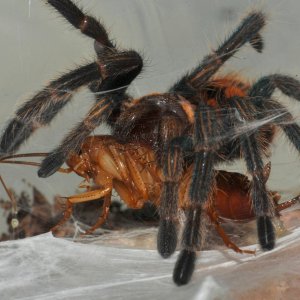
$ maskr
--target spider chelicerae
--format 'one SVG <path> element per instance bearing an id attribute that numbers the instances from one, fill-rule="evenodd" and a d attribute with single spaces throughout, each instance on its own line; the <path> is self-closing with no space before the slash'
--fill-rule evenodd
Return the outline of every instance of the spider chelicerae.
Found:
<path id="1" fill-rule="evenodd" d="M 127 88 L 143 69 L 143 59 L 135 50 L 119 50 L 110 39 L 103 25 L 94 18 L 85 14 L 71 0 L 48 0 L 47 3 L 53 7 L 67 20 L 84 34 L 94 39 L 94 46 L 97 57 L 96 61 L 77 68 L 51 82 L 18 109 L 14 118 L 10 121 L 1 138 L 1 155 L 5 156 L 17 151 L 24 141 L 38 128 L 49 124 L 58 112 L 71 100 L 74 93 L 83 86 L 87 86 L 95 95 L 95 103 L 86 116 L 43 161 L 38 173 L 39 177 L 47 177 L 55 173 L 68 158 L 71 153 L 80 153 L 81 145 L 97 126 L 105 122 L 111 127 L 114 139 L 123 144 L 138 142 L 146 145 L 154 151 L 157 162 L 162 170 L 163 181 L 159 207 L 160 221 L 157 243 L 159 252 L 164 259 L 173 254 L 177 245 L 179 211 L 178 206 L 178 188 L 182 173 L 193 164 L 193 173 L 190 186 L 188 207 L 185 212 L 186 218 L 181 240 L 181 249 L 174 271 L 173 279 L 177 285 L 187 284 L 195 267 L 196 251 L 201 249 L 205 233 L 205 223 L 204 206 L 210 201 L 215 181 L 215 167 L 222 162 L 230 162 L 241 157 L 245 160 L 248 171 L 252 177 L 251 198 L 257 221 L 258 240 L 263 250 L 271 250 L 275 244 L 275 236 L 272 221 L 273 209 L 265 183 L 263 172 L 264 168 L 263 158 L 269 155 L 269 147 L 278 128 L 282 130 L 296 149 L 300 152 L 300 128 L 288 110 L 278 102 L 272 99 L 272 94 L 276 88 L 289 97 L 300 100 L 300 82 L 290 76 L 279 74 L 265 76 L 250 84 L 236 75 L 217 75 L 218 69 L 244 45 L 248 43 L 258 52 L 263 51 L 263 40 L 260 33 L 267 20 L 262 12 L 253 10 L 241 22 L 235 31 L 214 51 L 205 57 L 199 65 L 186 74 L 165 93 L 156 93 L 134 99 L 126 92 Z"/>

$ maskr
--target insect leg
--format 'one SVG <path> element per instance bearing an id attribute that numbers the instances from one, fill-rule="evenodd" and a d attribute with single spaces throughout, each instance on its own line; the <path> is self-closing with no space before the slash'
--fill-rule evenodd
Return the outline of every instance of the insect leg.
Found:
<path id="1" fill-rule="evenodd" d="M 218 220 L 218 216 L 216 212 L 211 210 L 208 210 L 207 213 L 211 221 L 214 225 L 216 230 L 226 246 L 234 251 L 238 253 L 247 254 L 255 254 L 255 251 L 247 250 L 243 250 L 241 249 L 236 245 L 232 242 L 222 227 L 219 221 Z"/>
<path id="2" fill-rule="evenodd" d="M 109 195 L 105 196 L 104 195 L 104 200 L 102 208 L 102 213 L 96 223 L 90 228 L 84 232 L 84 235 L 90 234 L 93 232 L 102 225 L 104 224 L 108 216 L 111 203 L 111 192 Z"/>
<path id="3" fill-rule="evenodd" d="M 278 212 L 278 215 L 280 211 L 284 210 L 293 206 L 300 203 L 300 195 L 299 195 L 295 197 L 282 203 L 276 205 L 275 210 L 277 214 Z"/>
<path id="4" fill-rule="evenodd" d="M 73 204 L 77 203 L 81 203 L 94 200 L 98 200 L 98 199 L 103 197 L 108 196 L 111 194 L 111 187 L 107 187 L 107 188 L 90 191 L 80 194 L 67 197 L 65 197 L 66 201 L 66 208 L 65 210 L 63 219 L 56 225 L 52 228 L 51 227 L 51 231 L 55 231 L 56 229 L 62 225 L 71 217 L 73 208 Z"/>

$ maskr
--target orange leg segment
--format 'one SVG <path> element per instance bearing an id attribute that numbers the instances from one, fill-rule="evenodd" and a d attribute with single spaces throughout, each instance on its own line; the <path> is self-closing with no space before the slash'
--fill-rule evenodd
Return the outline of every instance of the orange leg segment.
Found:
<path id="1" fill-rule="evenodd" d="M 109 206 L 108 207 L 108 211 L 106 207 L 108 199 L 109 199 L 109 203 L 108 205 L 110 205 L 111 189 L 112 188 L 108 187 L 100 190 L 95 190 L 86 192 L 81 194 L 75 195 L 68 197 L 62 197 L 66 199 L 66 207 L 63 218 L 59 222 L 59 223 L 52 228 L 51 227 L 51 231 L 55 231 L 59 227 L 62 225 L 71 217 L 74 203 L 81 203 L 94 200 L 105 197 L 104 203 L 104 207 L 103 213 L 98 221 L 90 230 L 94 231 L 97 227 L 96 225 L 100 223 L 99 227 L 103 222 L 99 222 L 102 217 L 103 214 L 105 219 L 106 218 L 109 210 Z M 106 209 L 107 211 L 105 214 Z"/>
<path id="2" fill-rule="evenodd" d="M 255 251 L 249 250 L 243 250 L 241 249 L 236 245 L 232 242 L 224 230 L 221 226 L 219 220 L 218 222 L 218 217 L 216 212 L 214 211 L 208 211 L 207 213 L 214 225 L 219 235 L 222 239 L 225 245 L 229 248 L 233 250 L 238 253 L 247 254 L 255 254 Z"/>
<path id="3" fill-rule="evenodd" d="M 70 218 L 72 214 L 73 209 L 73 205 L 68 199 L 66 202 L 66 207 L 64 212 L 63 217 L 55 226 L 50 229 L 50 231 L 54 232 Z"/>
<path id="4" fill-rule="evenodd" d="M 97 221 L 91 228 L 86 231 L 85 231 L 84 235 L 90 234 L 93 232 L 102 225 L 103 225 L 107 218 L 109 213 L 109 210 L 111 202 L 111 194 L 109 195 L 104 197 L 104 202 L 102 208 L 102 213 L 98 220 Z"/>

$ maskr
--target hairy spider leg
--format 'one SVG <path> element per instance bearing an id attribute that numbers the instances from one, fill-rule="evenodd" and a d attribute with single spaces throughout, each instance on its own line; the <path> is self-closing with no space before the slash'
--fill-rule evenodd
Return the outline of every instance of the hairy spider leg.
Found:
<path id="1" fill-rule="evenodd" d="M 252 87 L 249 92 L 250 100 L 262 111 L 261 115 L 272 117 L 270 122 L 281 127 L 284 132 L 296 149 L 300 152 L 300 128 L 298 124 L 296 124 L 293 117 L 286 108 L 279 103 L 271 99 L 273 93 L 276 87 L 277 88 L 286 95 L 297 100 L 300 100 L 300 82 L 288 76 L 277 74 L 273 74 L 259 79 Z M 260 168 L 262 163 L 260 157 L 259 150 L 252 134 L 251 143 L 248 139 L 248 144 L 245 148 L 245 142 L 243 151 L 248 162 L 248 168 L 253 175 L 253 203 L 256 214 L 258 217 L 258 233 L 261 246 L 265 250 L 269 250 L 273 248 L 275 243 L 275 237 L 273 231 L 273 226 L 268 215 L 270 208 L 266 206 L 267 201 L 265 197 L 265 189 L 257 176 L 260 172 Z M 243 105 L 242 101 L 239 101 L 240 105 Z M 256 157 L 257 161 L 253 162 Z M 260 201 L 258 198 L 264 199 Z"/>
<path id="2" fill-rule="evenodd" d="M 264 177 L 264 166 L 262 158 L 262 146 L 255 130 L 250 130 L 245 133 L 239 135 L 239 139 L 241 146 L 241 153 L 246 163 L 247 169 L 252 177 L 252 183 L 251 194 L 253 209 L 255 213 L 257 220 L 258 239 L 262 249 L 265 250 L 270 250 L 274 248 L 275 244 L 275 234 L 273 225 L 271 219 L 274 214 L 273 206 L 269 198 L 269 194 L 266 188 Z M 254 115 L 250 113 L 255 111 L 255 105 L 246 98 L 235 97 L 230 100 L 232 107 L 235 107 L 237 116 L 233 121 L 237 131 L 240 126 L 246 126 L 247 122 L 253 121 Z"/>
<path id="3" fill-rule="evenodd" d="M 300 101 L 300 82 L 297 80 L 289 76 L 278 74 L 274 74 L 267 76 L 263 77 L 256 82 L 252 87 L 249 92 L 249 97 L 255 97 L 255 101 L 258 106 L 262 109 L 262 117 L 269 116 L 273 119 L 275 124 L 281 127 L 285 134 L 297 150 L 300 153 L 300 126 L 295 122 L 294 118 L 288 110 L 284 106 L 277 102 L 272 100 L 271 97 L 277 87 L 283 94 Z"/>
<path id="4" fill-rule="evenodd" d="M 125 93 L 127 87 L 136 76 L 140 73 L 143 64 L 140 55 L 134 51 L 118 51 L 110 40 L 104 26 L 98 22 L 95 18 L 84 14 L 75 4 L 68 0 L 59 1 L 55 0 L 49 0 L 47 1 L 75 27 L 81 30 L 81 32 L 96 40 L 95 49 L 98 59 L 99 70 L 101 74 L 101 80 L 94 81 L 90 87 L 93 93 L 99 94 L 95 95 L 96 103 L 83 120 L 65 137 L 60 146 L 53 150 L 43 162 L 38 174 L 41 177 L 47 177 L 53 174 L 56 170 L 66 159 L 71 150 L 78 152 L 83 141 L 94 129 L 104 122 L 111 122 L 110 118 L 115 119 L 120 110 L 122 103 L 129 98 Z M 106 95 L 102 96 L 100 92 L 107 91 Z M 118 89 L 114 93 L 108 91 Z"/>
<path id="5" fill-rule="evenodd" d="M 32 133 L 37 129 L 42 126 L 48 125 L 59 111 L 71 100 L 73 93 L 81 87 L 88 84 L 93 81 L 99 79 L 99 68 L 97 63 L 90 63 L 90 64 L 83 66 L 69 72 L 57 79 L 51 82 L 41 91 L 39 92 L 28 101 L 23 104 L 17 111 L 14 118 L 10 121 L 1 137 L 0 148 L 0 152 L 1 156 L 5 156 L 18 150 L 22 143 L 29 138 Z"/>
<path id="6" fill-rule="evenodd" d="M 0 144 L 0 151 L 3 156 L 18 150 L 20 146 L 32 133 L 36 129 L 42 126 L 49 124 L 54 117 L 65 105 L 72 97 L 73 92 L 84 86 L 89 85 L 90 90 L 96 94 L 96 103 L 92 108 L 83 121 L 68 134 L 62 142 L 60 146 L 53 150 L 43 162 L 38 173 L 39 177 L 46 177 L 52 175 L 62 165 L 69 155 L 70 151 L 79 151 L 81 144 L 86 137 L 100 124 L 104 122 L 112 123 L 120 112 L 120 108 L 125 101 L 128 101 L 128 97 L 125 93 L 128 86 L 132 81 L 141 71 L 143 64 L 141 56 L 136 52 L 131 50 L 127 51 L 120 51 L 113 47 L 113 44 L 109 41 L 107 33 L 103 26 L 92 17 L 86 15 L 74 4 L 68 0 L 57 1 L 53 0 L 47 2 L 63 15 L 73 26 L 80 29 L 85 34 L 96 40 L 95 49 L 97 56 L 97 61 L 72 71 L 53 81 L 44 89 L 36 94 L 33 98 L 28 101 L 17 111 L 16 116 L 8 125 L 2 137 Z"/>
<path id="7" fill-rule="evenodd" d="M 251 214 L 251 208 L 249 204 L 247 192 L 249 191 L 250 183 L 246 176 L 240 174 L 223 171 L 217 171 L 216 180 L 216 185 L 214 189 L 212 198 L 207 201 L 204 207 L 206 213 L 215 227 L 217 232 L 222 239 L 225 245 L 226 246 L 238 253 L 255 254 L 255 251 L 241 249 L 235 244 L 231 240 L 222 227 L 221 223 L 225 221 L 226 217 L 230 219 L 231 214 L 228 214 L 227 205 L 238 204 L 238 208 L 240 209 L 242 205 L 246 205 L 243 208 L 242 213 L 247 212 L 247 214 Z M 189 206 L 189 192 L 192 175 L 192 166 L 190 166 L 182 178 L 180 186 L 180 207 L 184 210 Z M 236 185 L 232 185 L 225 180 L 228 179 L 233 183 L 237 178 L 237 176 L 243 181 L 241 186 L 240 182 Z M 269 167 L 268 165 L 265 167 L 266 171 Z M 248 184 L 244 186 L 246 180 Z M 237 221 L 233 217 L 232 220 Z M 224 198 L 224 193 L 227 196 Z"/>
<path id="8" fill-rule="evenodd" d="M 169 103 L 173 103 L 174 99 L 168 95 L 164 98 L 164 96 L 161 96 L 162 100 L 167 104 L 163 110 L 164 112 L 161 117 L 159 125 L 159 136 L 158 140 L 162 151 L 157 159 L 162 170 L 162 188 L 159 203 L 159 210 L 160 220 L 157 241 L 157 248 L 162 257 L 166 258 L 173 254 L 176 249 L 178 239 L 177 234 L 179 199 L 178 195 L 180 182 L 183 169 L 183 156 L 186 149 L 184 148 L 191 148 L 191 141 L 187 138 L 183 136 L 183 132 L 188 124 L 185 113 L 179 103 L 174 102 L 174 106 L 171 107 Z M 157 107 L 161 106 L 158 101 Z"/>
<path id="9" fill-rule="evenodd" d="M 87 15 L 80 9 L 70 0 L 47 0 L 47 3 L 54 7 L 58 12 L 76 28 L 80 30 L 84 34 L 95 40 L 99 43 L 106 47 L 114 47 L 113 43 L 111 42 L 105 29 L 94 17 Z"/>
<path id="10" fill-rule="evenodd" d="M 175 252 L 178 240 L 177 233 L 179 200 L 178 193 L 181 176 L 182 175 L 183 153 L 178 140 L 174 140 L 169 144 L 165 145 L 164 153 L 162 158 L 163 162 L 163 169 L 162 189 L 160 199 L 159 213 L 160 217 L 159 228 L 157 238 L 157 249 L 163 258 L 167 258 Z"/>
<path id="11" fill-rule="evenodd" d="M 188 206 L 186 214 L 187 218 L 182 235 L 181 250 L 174 269 L 173 278 L 174 282 L 178 285 L 186 284 L 190 279 L 194 270 L 196 257 L 196 251 L 200 250 L 205 238 L 205 232 L 204 228 L 206 219 L 205 206 L 210 200 L 212 196 L 215 182 L 214 183 L 215 170 L 214 172 L 215 156 L 215 151 L 220 146 L 217 141 L 213 138 L 222 132 L 218 122 L 211 122 L 216 119 L 216 113 L 214 109 L 209 107 L 202 103 L 199 103 L 195 116 L 194 145 L 194 167 L 190 189 L 190 202 Z"/>
<path id="12" fill-rule="evenodd" d="M 46 158 L 42 161 L 40 169 L 38 171 L 38 175 L 43 178 L 51 175 L 57 171 L 60 166 L 64 163 L 68 156 L 71 151 L 79 152 L 81 145 L 89 134 L 98 126 L 107 119 L 115 107 L 114 98 L 113 96 L 105 96 L 107 97 L 102 97 L 102 99 L 96 102 L 88 113 L 84 120 L 80 122 L 76 127 L 71 130 L 63 140 L 61 144 L 55 149 L 50 152 Z"/>
<path id="13" fill-rule="evenodd" d="M 206 84 L 211 77 L 216 73 L 225 62 L 229 59 L 245 44 L 249 42 L 254 49 L 259 52 L 262 52 L 263 48 L 263 40 L 259 32 L 265 26 L 266 20 L 264 13 L 254 11 L 241 21 L 241 22 L 235 31 L 220 45 L 218 49 L 204 58 L 200 65 L 179 80 L 175 85 L 170 88 L 170 91 L 179 93 L 184 96 L 188 97 L 196 94 L 201 87 Z"/>

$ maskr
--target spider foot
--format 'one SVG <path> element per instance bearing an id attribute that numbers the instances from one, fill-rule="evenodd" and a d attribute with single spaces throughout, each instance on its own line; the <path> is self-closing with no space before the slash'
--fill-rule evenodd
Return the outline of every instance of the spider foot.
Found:
<path id="1" fill-rule="evenodd" d="M 176 263 L 173 275 L 173 279 L 174 281 L 178 286 L 183 285 L 188 283 L 193 273 L 195 266 L 196 255 L 195 251 L 183 250 L 180 254 Z"/>
<path id="2" fill-rule="evenodd" d="M 66 159 L 66 154 L 63 152 L 52 152 L 42 161 L 40 169 L 38 171 L 38 176 L 44 178 L 48 177 L 55 173 L 61 166 L 65 161 Z"/>
<path id="3" fill-rule="evenodd" d="M 158 251 L 163 258 L 167 258 L 169 257 L 175 252 L 177 244 L 177 232 L 176 225 L 173 221 L 167 220 L 162 220 L 159 225 L 159 229 L 157 239 L 157 243 Z"/>
<path id="4" fill-rule="evenodd" d="M 16 151 L 23 142 L 25 140 L 29 137 L 34 130 L 33 127 L 28 124 L 23 124 L 25 123 L 15 119 L 14 118 L 6 129 L 1 138 L 0 147 L 0 156 L 4 156 L 10 153 L 12 153 Z"/>
<path id="5" fill-rule="evenodd" d="M 273 225 L 270 217 L 268 216 L 262 216 L 257 218 L 257 226 L 259 242 L 261 246 L 262 250 L 266 251 L 271 250 L 274 248 L 275 244 L 275 234 Z"/>
<path id="6" fill-rule="evenodd" d="M 249 41 L 251 45 L 257 52 L 261 53 L 264 47 L 264 44 L 262 36 L 259 34 L 256 35 Z"/>

